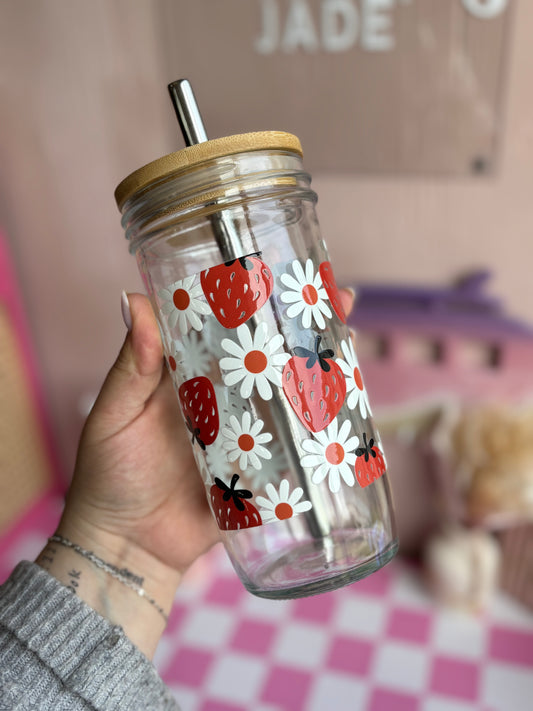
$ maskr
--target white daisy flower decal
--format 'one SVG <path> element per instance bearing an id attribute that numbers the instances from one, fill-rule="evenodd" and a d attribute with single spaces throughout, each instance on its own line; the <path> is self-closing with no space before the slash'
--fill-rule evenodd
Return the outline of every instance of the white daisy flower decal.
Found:
<path id="1" fill-rule="evenodd" d="M 181 341 L 175 341 L 175 351 L 174 356 L 178 356 L 181 363 L 181 368 L 184 375 L 187 379 L 198 376 L 204 376 L 209 374 L 211 367 L 211 356 L 203 340 L 195 330 L 182 336 Z"/>
<path id="2" fill-rule="evenodd" d="M 272 434 L 267 432 L 261 433 L 264 423 L 261 419 L 257 420 L 252 424 L 251 413 L 247 411 L 243 415 L 241 421 L 233 415 L 229 418 L 229 427 L 223 428 L 222 433 L 224 438 L 223 446 L 227 453 L 227 460 L 234 463 L 238 458 L 240 470 L 245 470 L 249 465 L 257 470 L 262 468 L 261 459 L 271 459 L 271 454 L 263 445 L 272 440 Z"/>
<path id="3" fill-rule="evenodd" d="M 235 415 L 238 419 L 248 409 L 248 402 L 242 398 L 235 388 L 229 390 L 224 384 L 220 383 L 214 386 L 217 402 L 219 409 L 219 419 L 221 432 L 224 427 L 228 427 L 230 416 Z"/>
<path id="4" fill-rule="evenodd" d="M 220 437 L 218 437 L 210 446 L 206 448 L 205 459 L 207 467 L 211 476 L 223 479 L 229 475 L 232 471 L 232 466 L 227 460 Z"/>
<path id="5" fill-rule="evenodd" d="M 204 327 L 202 331 L 202 337 L 207 347 L 214 357 L 219 359 L 225 355 L 221 347 L 221 342 L 228 334 L 228 329 L 221 325 L 212 313 L 211 316 L 207 317 L 204 322 Z"/>
<path id="6" fill-rule="evenodd" d="M 327 318 L 332 318 L 332 313 L 326 302 L 328 297 L 319 273 L 315 273 L 313 261 L 308 259 L 305 265 L 305 272 L 299 260 L 292 261 L 293 276 L 287 273 L 281 275 L 280 280 L 288 289 L 280 294 L 281 302 L 291 304 L 287 310 L 287 318 L 294 318 L 301 314 L 303 328 L 310 328 L 313 318 L 319 328 L 325 328 L 324 314 Z"/>
<path id="7" fill-rule="evenodd" d="M 262 461 L 262 468 L 259 470 L 248 470 L 247 475 L 251 481 L 253 489 L 260 489 L 265 488 L 268 483 L 272 481 L 279 481 L 282 474 L 287 472 L 289 467 L 287 459 L 279 441 L 273 441 L 269 446 L 270 459 Z"/>
<path id="8" fill-rule="evenodd" d="M 231 356 L 220 359 L 220 367 L 223 372 L 223 380 L 226 386 L 230 387 L 240 382 L 240 394 L 242 398 L 249 398 L 255 386 L 262 399 L 269 400 L 273 397 L 271 384 L 282 387 L 281 371 L 283 367 L 290 358 L 290 354 L 285 352 L 278 353 L 284 343 L 284 337 L 279 333 L 270 338 L 268 336 L 268 328 L 264 321 L 257 326 L 253 338 L 247 325 L 243 324 L 235 330 L 240 343 L 224 338 L 220 346 Z"/>
<path id="9" fill-rule="evenodd" d="M 350 420 L 345 420 L 339 430 L 337 418 L 325 430 L 315 433 L 315 438 L 302 441 L 302 447 L 306 453 L 300 460 L 302 467 L 314 468 L 311 481 L 315 484 L 320 484 L 328 477 L 329 487 L 332 493 L 337 493 L 340 489 L 341 479 L 349 486 L 353 486 L 355 482 L 353 470 L 356 460 L 356 455 L 355 451 L 359 445 L 359 438 L 355 435 L 350 437 L 351 424 Z"/>
<path id="10" fill-rule="evenodd" d="M 364 386 L 357 356 L 351 338 L 341 342 L 341 347 L 345 360 L 338 358 L 336 361 L 345 375 L 347 391 L 346 403 L 349 408 L 353 410 L 358 406 L 363 420 L 372 415 L 369 403 L 367 392 Z"/>
<path id="11" fill-rule="evenodd" d="M 176 372 L 178 365 L 179 360 L 180 362 L 180 356 L 179 351 L 177 347 L 177 342 L 173 340 L 170 341 L 170 346 L 166 346 L 165 350 L 166 352 L 166 359 L 168 367 L 172 374 Z"/>
<path id="12" fill-rule="evenodd" d="M 202 328 L 202 322 L 199 315 L 207 315 L 211 313 L 211 309 L 203 297 L 202 287 L 199 282 L 195 284 L 196 275 L 177 281 L 168 287 L 160 290 L 158 296 L 162 303 L 161 312 L 168 316 L 168 324 L 173 329 L 177 324 L 181 334 L 186 334 L 190 326 L 199 332 Z"/>
<path id="13" fill-rule="evenodd" d="M 304 490 L 300 487 L 295 488 L 291 493 L 288 479 L 284 479 L 280 482 L 279 491 L 270 482 L 266 487 L 267 498 L 260 496 L 255 497 L 256 503 L 261 507 L 260 512 L 263 523 L 267 523 L 279 520 L 285 520 L 291 518 L 296 515 L 310 510 L 312 507 L 311 501 L 300 501 Z"/>

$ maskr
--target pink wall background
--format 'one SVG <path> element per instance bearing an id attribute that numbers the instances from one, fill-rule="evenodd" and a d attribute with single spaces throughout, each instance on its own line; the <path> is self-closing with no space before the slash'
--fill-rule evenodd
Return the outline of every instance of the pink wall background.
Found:
<path id="1" fill-rule="evenodd" d="M 83 413 L 116 355 L 124 334 L 119 305 L 121 289 L 142 289 L 134 259 L 128 254 L 112 192 L 121 178 L 141 164 L 182 146 L 166 93 L 166 83 L 181 76 L 179 67 L 170 71 L 164 59 L 151 4 L 121 0 L 112 3 L 51 0 L 30 5 L 9 0 L 0 7 L 0 221 L 8 236 L 19 276 L 51 415 L 67 472 L 71 469 Z M 515 0 L 507 63 L 498 170 L 494 176 L 481 178 L 377 177 L 314 174 L 314 186 L 319 195 L 319 217 L 332 254 L 339 284 L 369 281 L 446 285 L 459 274 L 480 266 L 493 270 L 492 292 L 506 301 L 508 312 L 532 322 L 533 283 L 531 278 L 533 218 L 533 95 L 531 91 L 533 3 Z M 313 146 L 303 148 L 312 155 Z"/>

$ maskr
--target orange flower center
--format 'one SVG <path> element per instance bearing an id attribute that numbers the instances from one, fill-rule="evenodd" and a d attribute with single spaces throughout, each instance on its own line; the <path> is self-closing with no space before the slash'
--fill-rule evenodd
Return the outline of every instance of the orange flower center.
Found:
<path id="1" fill-rule="evenodd" d="M 306 304 L 313 305 L 317 304 L 318 298 L 318 293 L 316 288 L 312 284 L 308 284 L 303 287 L 302 292 L 302 297 Z"/>
<path id="2" fill-rule="evenodd" d="M 344 459 L 344 449 L 337 441 L 328 445 L 325 451 L 325 455 L 326 459 L 329 463 L 333 465 L 337 465 L 341 463 Z"/>
<path id="3" fill-rule="evenodd" d="M 177 289 L 173 295 L 173 302 L 175 306 L 178 310 L 183 311 L 187 309 L 190 303 L 190 299 L 189 295 L 186 290 L 182 289 Z"/>
<path id="4" fill-rule="evenodd" d="M 353 374 L 354 380 L 358 389 L 362 391 L 364 388 L 362 377 L 361 373 L 358 367 L 356 367 Z"/>
<path id="5" fill-rule="evenodd" d="M 268 362 L 266 355 L 261 351 L 257 350 L 253 350 L 246 354 L 244 361 L 244 365 L 247 370 L 251 373 L 255 374 L 260 373 L 265 370 Z"/>
<path id="6" fill-rule="evenodd" d="M 175 371 L 177 366 L 175 358 L 173 356 L 169 356 L 168 358 L 168 362 L 170 367 L 172 371 Z"/>
<path id="7" fill-rule="evenodd" d="M 275 509 L 275 514 L 278 519 L 283 520 L 291 518 L 293 514 L 293 510 L 291 506 L 287 502 L 282 502 L 277 505 Z"/>
<path id="8" fill-rule="evenodd" d="M 247 434 L 241 434 L 238 439 L 238 445 L 240 449 L 246 452 L 251 451 L 254 446 L 254 439 L 251 435 Z"/>

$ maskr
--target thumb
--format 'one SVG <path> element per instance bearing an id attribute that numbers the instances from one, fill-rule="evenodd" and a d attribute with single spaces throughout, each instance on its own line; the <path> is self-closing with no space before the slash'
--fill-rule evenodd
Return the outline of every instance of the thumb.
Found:
<path id="1" fill-rule="evenodd" d="M 102 437 L 111 436 L 134 420 L 143 410 L 146 404 L 159 385 L 162 376 L 163 352 L 159 329 L 150 303 L 147 297 L 141 294 L 133 293 L 123 297 L 123 311 L 125 320 L 130 327 L 118 356 L 107 376 L 90 415 L 91 424 L 98 427 Z"/>

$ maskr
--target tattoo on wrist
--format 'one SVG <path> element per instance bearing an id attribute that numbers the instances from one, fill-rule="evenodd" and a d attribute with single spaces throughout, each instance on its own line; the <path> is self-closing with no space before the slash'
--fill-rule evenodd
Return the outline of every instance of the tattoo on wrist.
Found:
<path id="1" fill-rule="evenodd" d="M 54 562 L 57 551 L 55 547 L 48 545 L 39 555 L 36 562 L 43 568 L 48 571 Z"/>
<path id="2" fill-rule="evenodd" d="M 68 573 L 70 580 L 70 584 L 65 587 L 70 590 L 77 595 L 77 588 L 79 587 L 79 583 L 81 578 L 81 572 L 74 569 L 71 569 Z"/>
<path id="3" fill-rule="evenodd" d="M 144 582 L 144 577 L 136 575 L 126 568 L 121 568 L 100 558 L 92 551 L 86 550 L 79 545 L 56 533 L 48 539 L 48 543 L 52 544 L 56 543 L 72 550 L 80 556 L 88 560 L 95 566 L 113 577 L 142 597 L 160 613 L 167 624 L 168 620 L 168 615 L 156 601 L 151 597 L 147 593 L 143 586 Z M 69 572 L 71 586 L 66 586 L 74 592 L 79 585 L 79 577 L 81 573 L 73 569 Z"/>

